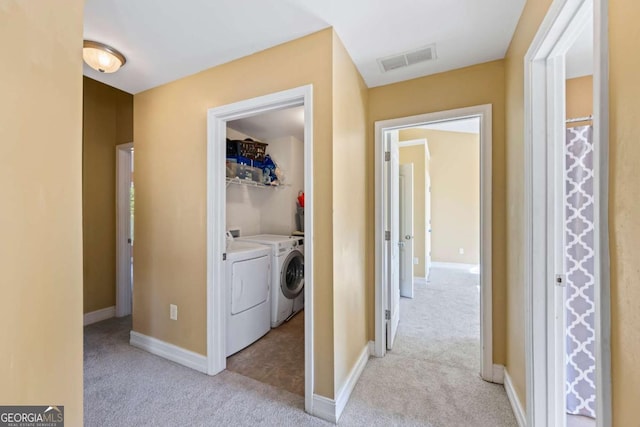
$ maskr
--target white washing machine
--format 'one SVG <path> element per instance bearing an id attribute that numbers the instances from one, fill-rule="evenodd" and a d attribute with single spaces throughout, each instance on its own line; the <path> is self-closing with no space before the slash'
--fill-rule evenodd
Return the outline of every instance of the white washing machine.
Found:
<path id="1" fill-rule="evenodd" d="M 239 241 L 249 241 L 272 246 L 272 298 L 271 327 L 275 328 L 304 308 L 304 252 L 303 237 L 264 234 L 251 236 L 239 237 Z"/>
<path id="2" fill-rule="evenodd" d="M 272 274 L 271 269 L 272 251 L 269 246 L 248 242 L 236 241 L 228 242 L 226 253 L 225 270 L 226 276 L 227 294 L 226 298 L 227 318 L 226 350 L 227 356 L 231 355 L 248 346 L 269 332 L 271 324 L 271 288 Z"/>

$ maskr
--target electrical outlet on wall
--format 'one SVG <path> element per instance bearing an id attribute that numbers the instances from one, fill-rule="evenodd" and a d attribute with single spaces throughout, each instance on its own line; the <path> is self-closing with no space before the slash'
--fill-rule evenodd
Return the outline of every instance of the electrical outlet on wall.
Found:
<path id="1" fill-rule="evenodd" d="M 459 253 L 460 255 L 464 255 L 464 248 L 459 248 Z"/>
<path id="2" fill-rule="evenodd" d="M 414 257 L 413 259 L 413 263 L 414 265 L 418 265 L 419 263 L 419 259 L 418 257 Z"/>
<path id="3" fill-rule="evenodd" d="M 177 320 L 178 316 L 178 309 L 177 305 L 173 304 L 170 304 L 170 319 L 173 320 Z"/>

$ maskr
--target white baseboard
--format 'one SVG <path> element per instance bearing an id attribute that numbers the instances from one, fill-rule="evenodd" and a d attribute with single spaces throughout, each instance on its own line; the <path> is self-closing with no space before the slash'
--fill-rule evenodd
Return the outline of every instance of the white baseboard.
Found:
<path id="1" fill-rule="evenodd" d="M 477 264 L 466 264 L 462 263 L 442 262 L 433 262 L 432 261 L 431 266 L 437 268 L 448 268 L 453 269 L 468 270 L 472 270 L 470 269 L 480 266 Z"/>
<path id="2" fill-rule="evenodd" d="M 523 408 L 520 400 L 514 388 L 510 377 L 507 370 L 505 368 L 504 373 L 504 384 L 507 396 L 510 403 L 515 416 L 519 427 L 526 427 L 526 421 L 525 412 Z"/>
<path id="3" fill-rule="evenodd" d="M 337 423 L 336 412 L 336 404 L 335 400 L 331 399 L 315 394 L 313 396 L 313 415 L 320 418 L 333 423 Z"/>
<path id="4" fill-rule="evenodd" d="M 371 356 L 375 356 L 375 340 L 374 342 L 373 340 L 368 342 L 369 354 Z"/>
<path id="5" fill-rule="evenodd" d="M 338 392 L 336 402 L 336 419 L 338 421 L 347 403 L 354 388 L 364 369 L 365 368 L 370 356 L 370 345 L 368 342 L 361 352 L 356 363 L 351 370 L 345 382 Z"/>
<path id="6" fill-rule="evenodd" d="M 504 365 L 495 364 L 493 365 L 492 378 L 492 382 L 498 384 L 504 384 Z"/>
<path id="7" fill-rule="evenodd" d="M 116 308 L 117 307 L 113 306 L 108 307 L 84 314 L 83 322 L 84 326 L 85 326 L 115 317 Z"/>
<path id="8" fill-rule="evenodd" d="M 152 337 L 147 336 L 131 330 L 130 335 L 130 345 L 141 349 L 153 354 L 190 368 L 207 374 L 207 357 Z"/>
<path id="9" fill-rule="evenodd" d="M 369 341 L 363 349 L 356 363 L 351 370 L 344 383 L 338 392 L 335 400 L 314 394 L 313 399 L 313 415 L 333 423 L 337 423 L 347 403 L 354 388 L 364 369 L 373 350 L 373 341 Z"/>

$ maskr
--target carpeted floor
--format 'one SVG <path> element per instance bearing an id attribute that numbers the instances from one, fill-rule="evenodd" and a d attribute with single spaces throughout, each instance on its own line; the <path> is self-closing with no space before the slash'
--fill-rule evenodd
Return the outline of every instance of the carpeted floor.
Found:
<path id="1" fill-rule="evenodd" d="M 460 270 L 433 268 L 428 284 L 416 284 L 414 299 L 401 299 L 399 329 L 394 349 L 383 358 L 371 358 L 354 390 L 339 424 L 377 426 L 402 425 L 497 427 L 517 425 L 503 386 L 485 382 L 479 377 L 480 363 L 479 332 L 479 303 L 478 276 Z"/>
<path id="2" fill-rule="evenodd" d="M 305 371 L 304 340 L 304 310 L 278 327 L 273 329 L 260 339 L 248 347 L 227 358 L 227 366 L 228 370 L 283 389 L 304 397 L 305 382 L 304 377 Z"/>
<path id="3" fill-rule="evenodd" d="M 85 327 L 84 340 L 84 422 L 86 426 L 267 426 L 299 425 L 312 426 L 329 426 L 330 424 L 305 413 L 303 397 L 229 371 L 211 377 L 133 347 L 128 344 L 131 322 L 129 318 L 111 319 Z"/>
<path id="4" fill-rule="evenodd" d="M 401 321 L 394 350 L 381 359 L 371 358 L 351 396 L 339 424 L 346 426 L 517 426 L 502 386 L 486 383 L 479 378 L 478 311 L 477 276 L 459 271 L 432 269 L 431 283 L 417 287 L 415 300 L 401 300 Z M 324 426 L 330 424 L 304 413 L 304 400 L 301 396 L 229 371 L 210 377 L 128 345 L 131 318 L 109 320 L 85 327 L 84 360 L 84 416 L 86 426 L 253 426 L 257 425 L 272 426 L 289 425 Z"/>

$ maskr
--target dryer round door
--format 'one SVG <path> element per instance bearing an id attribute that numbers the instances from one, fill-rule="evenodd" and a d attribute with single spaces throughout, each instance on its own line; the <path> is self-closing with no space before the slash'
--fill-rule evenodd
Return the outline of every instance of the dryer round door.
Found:
<path id="1" fill-rule="evenodd" d="M 286 257 L 281 268 L 281 277 L 280 284 L 281 290 L 284 296 L 290 299 L 293 299 L 298 296 L 304 287 L 304 256 L 299 250 L 292 250 Z"/>

